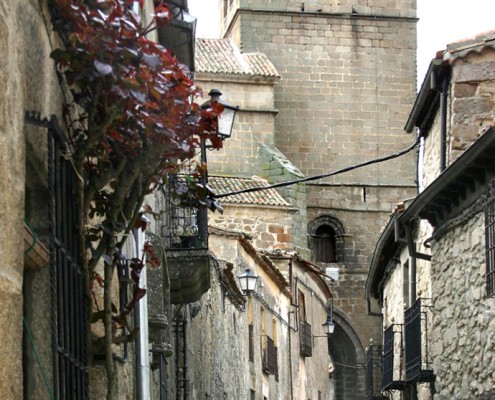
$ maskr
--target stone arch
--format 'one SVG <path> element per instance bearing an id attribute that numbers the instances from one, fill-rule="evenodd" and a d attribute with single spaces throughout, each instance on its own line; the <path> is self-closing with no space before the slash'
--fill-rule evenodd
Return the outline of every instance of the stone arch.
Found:
<path id="1" fill-rule="evenodd" d="M 342 310 L 335 308 L 333 312 L 334 321 L 336 326 L 334 332 L 329 338 L 329 353 L 334 366 L 334 370 L 332 375 L 334 382 L 334 400 L 347 400 L 364 399 L 365 393 L 365 352 L 348 316 Z"/>
<path id="2" fill-rule="evenodd" d="M 310 248 L 313 260 L 317 262 L 332 263 L 343 262 L 345 257 L 344 238 L 345 231 L 342 223 L 336 217 L 329 215 L 322 215 L 310 222 L 308 229 L 308 247 Z"/>

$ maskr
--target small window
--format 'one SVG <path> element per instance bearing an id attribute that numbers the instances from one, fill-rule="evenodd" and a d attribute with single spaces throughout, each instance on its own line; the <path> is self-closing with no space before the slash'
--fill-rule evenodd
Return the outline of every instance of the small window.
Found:
<path id="1" fill-rule="evenodd" d="M 323 262 L 327 263 L 336 262 L 336 235 L 334 229 L 328 225 L 322 225 L 317 228 L 313 238 L 314 242 L 314 248 L 315 260 L 318 262 Z"/>
<path id="2" fill-rule="evenodd" d="M 344 262 L 344 244 L 343 240 L 344 236 L 344 231 L 341 223 L 335 218 L 328 216 L 322 216 L 312 222 L 308 229 L 310 233 L 310 241 L 309 245 L 313 254 L 313 260 L 317 262 L 330 263 Z"/>

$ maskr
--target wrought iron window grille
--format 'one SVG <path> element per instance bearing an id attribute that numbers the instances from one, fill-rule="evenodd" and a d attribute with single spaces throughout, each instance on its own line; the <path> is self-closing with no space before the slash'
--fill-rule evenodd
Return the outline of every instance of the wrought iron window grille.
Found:
<path id="1" fill-rule="evenodd" d="M 432 367 L 432 362 L 429 357 L 428 340 L 428 320 L 427 316 L 430 305 L 428 305 L 430 299 L 419 298 L 410 308 L 406 310 L 404 315 L 405 327 L 405 351 L 406 373 L 406 382 L 432 382 L 435 378 Z"/>
<path id="2" fill-rule="evenodd" d="M 48 171 L 50 254 L 50 265 L 53 373 L 53 396 L 55 400 L 62 399 L 89 400 L 88 335 L 89 324 L 88 315 L 88 300 L 85 288 L 85 278 L 79 258 L 80 250 L 78 246 L 77 226 L 78 222 L 75 196 L 76 175 L 68 156 L 69 146 L 66 136 L 59 126 L 55 114 L 49 119 L 41 117 L 39 113 L 26 113 L 25 122 L 46 128 L 48 132 Z"/>

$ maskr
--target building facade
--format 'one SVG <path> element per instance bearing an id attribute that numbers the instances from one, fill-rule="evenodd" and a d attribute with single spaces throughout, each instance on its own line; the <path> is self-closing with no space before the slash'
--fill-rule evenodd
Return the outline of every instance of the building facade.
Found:
<path id="1" fill-rule="evenodd" d="M 405 202 L 393 215 L 383 231 L 374 253 L 367 284 L 367 295 L 380 301 L 383 317 L 383 379 L 378 389 L 401 391 L 408 399 L 449 399 L 454 398 L 487 399 L 494 396 L 495 381 L 483 371 L 493 370 L 493 312 L 494 308 L 492 247 L 493 161 L 493 93 L 486 88 L 493 86 L 493 32 L 470 39 L 452 44 L 432 62 L 406 126 L 407 132 L 417 127 L 423 140 L 424 168 L 422 175 L 422 191 L 415 199 Z"/>
<path id="2" fill-rule="evenodd" d="M 359 4 L 352 2 L 304 2 L 276 1 L 271 2 L 234 0 L 221 2 L 223 38 L 230 39 L 242 55 L 261 53 L 272 63 L 280 77 L 272 87 L 273 95 L 268 106 L 270 125 L 264 126 L 252 125 L 252 134 L 276 149 L 271 154 L 277 168 L 267 168 L 255 173 L 272 183 L 336 172 L 333 176 L 279 188 L 280 192 L 300 212 L 293 233 L 296 249 L 324 267 L 339 271 L 339 279 L 335 286 L 335 315 L 341 323 L 337 326 L 331 350 L 335 368 L 337 398 L 355 399 L 364 396 L 364 376 L 365 350 L 370 340 L 379 341 L 381 335 L 380 318 L 368 315 L 363 291 L 370 259 L 380 229 L 399 200 L 415 195 L 414 153 L 383 163 L 378 163 L 362 168 L 357 167 L 361 162 L 378 159 L 401 150 L 409 145 L 404 143 L 403 124 L 413 103 L 415 90 L 416 13 L 415 1 L 390 2 L 376 1 Z M 239 153 L 230 151 L 230 144 L 226 142 L 223 163 L 218 165 L 214 154 L 209 159 L 209 164 L 216 173 L 235 176 L 252 174 L 249 169 L 239 168 Z M 244 141 L 246 111 L 242 111 L 235 132 Z M 244 87 L 239 93 L 228 91 L 229 99 L 251 90 Z M 232 101 L 252 111 L 255 105 Z M 264 163 L 259 161 L 250 168 L 258 171 Z M 202 70 L 198 70 L 197 77 L 203 86 Z M 266 132 L 273 127 L 273 135 Z M 349 168 L 344 174 L 337 172 Z"/>

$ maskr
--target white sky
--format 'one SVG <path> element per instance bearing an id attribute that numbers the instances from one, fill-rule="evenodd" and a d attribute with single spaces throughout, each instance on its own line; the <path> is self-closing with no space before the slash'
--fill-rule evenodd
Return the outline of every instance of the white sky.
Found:
<path id="1" fill-rule="evenodd" d="M 436 51 L 446 49 L 446 44 L 470 37 L 482 32 L 495 29 L 495 0 L 417 0 L 418 14 L 418 85 L 421 85 L 430 62 L 435 55 Z M 218 37 L 218 0 L 188 0 L 190 13 L 198 19 L 197 26 L 197 37 Z"/>

